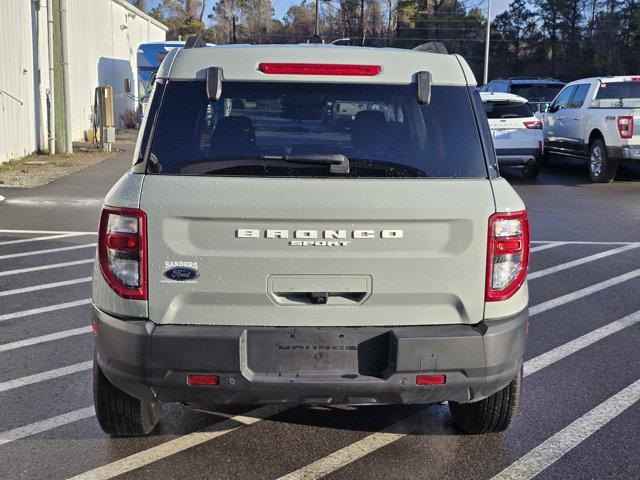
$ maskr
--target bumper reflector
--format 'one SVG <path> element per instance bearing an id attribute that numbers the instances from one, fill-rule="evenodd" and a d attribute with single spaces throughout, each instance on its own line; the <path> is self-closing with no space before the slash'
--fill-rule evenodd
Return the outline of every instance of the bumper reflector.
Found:
<path id="1" fill-rule="evenodd" d="M 446 383 L 446 375 L 416 375 L 416 385 L 422 386 L 427 385 L 440 385 Z"/>
<path id="2" fill-rule="evenodd" d="M 187 382 L 189 385 L 204 386 L 213 386 L 218 385 L 219 381 L 219 377 L 216 375 L 187 375 Z"/>

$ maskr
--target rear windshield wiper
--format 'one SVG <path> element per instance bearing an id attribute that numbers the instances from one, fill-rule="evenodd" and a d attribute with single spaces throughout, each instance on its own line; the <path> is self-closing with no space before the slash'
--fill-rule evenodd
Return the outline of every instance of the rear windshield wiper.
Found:
<path id="1" fill-rule="evenodd" d="M 287 163 L 324 165 L 330 166 L 330 173 L 348 175 L 349 173 L 349 160 L 345 155 L 339 154 L 287 154 L 283 155 L 262 155 L 248 156 L 214 157 L 188 166 L 182 169 L 182 173 L 202 173 L 202 166 L 207 165 L 208 169 L 206 173 L 211 173 L 220 170 L 247 165 L 253 165 L 257 163 L 267 163 L 271 162 L 278 163 L 282 162 Z"/>
<path id="2" fill-rule="evenodd" d="M 348 158 L 344 155 L 340 154 L 288 154 L 280 157 L 274 157 L 274 159 L 283 160 L 290 163 L 309 164 L 330 165 L 330 173 L 339 174 L 349 174 L 350 171 Z"/>

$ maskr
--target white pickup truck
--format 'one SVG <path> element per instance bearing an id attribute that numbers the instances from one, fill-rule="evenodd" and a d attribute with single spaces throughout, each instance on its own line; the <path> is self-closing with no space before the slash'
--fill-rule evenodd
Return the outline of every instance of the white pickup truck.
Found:
<path id="1" fill-rule="evenodd" d="M 560 154 L 588 158 L 590 175 L 594 182 L 605 183 L 613 180 L 619 163 L 640 160 L 640 76 L 615 76 L 613 77 L 599 77 L 577 80 L 568 84 L 557 96 L 544 115 L 544 148 L 546 155 Z"/>

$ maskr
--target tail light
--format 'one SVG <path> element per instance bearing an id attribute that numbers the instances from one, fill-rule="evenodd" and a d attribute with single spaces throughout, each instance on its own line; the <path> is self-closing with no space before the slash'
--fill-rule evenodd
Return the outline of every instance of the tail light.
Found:
<path id="1" fill-rule="evenodd" d="M 633 116 L 618 116 L 617 121 L 618 130 L 621 138 L 624 139 L 628 139 L 632 138 L 633 134 Z"/>
<path id="2" fill-rule="evenodd" d="M 377 76 L 381 71 L 381 66 L 377 65 L 332 64 L 298 63 L 260 63 L 258 67 L 259 71 L 265 74 L 313 75 L 350 76 Z"/>
<path id="3" fill-rule="evenodd" d="M 529 264 L 529 225 L 527 211 L 520 211 L 509 213 L 496 213 L 489 218 L 489 227 L 485 300 L 489 302 L 506 300 L 515 294 L 525 282 Z"/>
<path id="4" fill-rule="evenodd" d="M 115 293 L 124 298 L 138 300 L 147 300 L 146 229 L 146 216 L 144 212 L 138 209 L 116 208 L 105 206 L 102 211 L 100 223 L 98 250 L 99 263 L 103 277 Z"/>
<path id="5" fill-rule="evenodd" d="M 535 120 L 537 121 L 527 121 L 523 122 L 525 127 L 529 129 L 542 129 L 543 127 L 543 125 L 541 121 Z"/>

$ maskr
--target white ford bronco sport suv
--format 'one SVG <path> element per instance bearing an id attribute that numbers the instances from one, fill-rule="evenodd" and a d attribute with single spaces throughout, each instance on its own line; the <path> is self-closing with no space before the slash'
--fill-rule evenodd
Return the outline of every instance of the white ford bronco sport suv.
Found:
<path id="1" fill-rule="evenodd" d="M 305 404 L 409 404 L 447 401 L 456 424 L 465 432 L 480 433 L 504 430 L 516 417 L 522 382 L 522 360 L 528 321 L 526 276 L 529 258 L 529 221 L 522 200 L 498 173 L 490 131 L 471 70 L 460 56 L 416 51 L 319 45 L 221 46 L 171 50 L 160 67 L 131 168 L 108 193 L 101 216 L 98 252 L 93 281 L 93 309 L 95 337 L 94 398 L 98 421 L 105 432 L 117 436 L 149 434 L 157 424 L 163 402 L 231 404 L 280 403 Z M 334 129 L 323 113 L 334 104 L 359 106 L 349 124 Z"/>
<path id="2" fill-rule="evenodd" d="M 614 180 L 619 163 L 640 161 L 640 76 L 617 76 L 581 79 L 570 83 L 560 92 L 544 115 L 545 153 L 576 156 L 588 158 L 591 179 L 598 183 L 606 183 Z"/>

